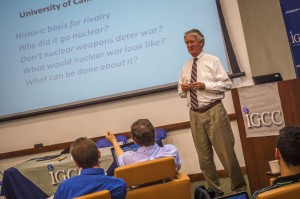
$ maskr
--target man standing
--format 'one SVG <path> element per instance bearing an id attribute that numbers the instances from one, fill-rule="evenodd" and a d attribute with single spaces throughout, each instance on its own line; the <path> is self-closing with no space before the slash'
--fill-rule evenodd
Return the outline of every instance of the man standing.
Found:
<path id="1" fill-rule="evenodd" d="M 203 48 L 205 41 L 203 34 L 198 29 L 193 29 L 188 31 L 184 34 L 184 38 L 188 51 L 193 58 L 186 62 L 182 69 L 178 82 L 178 92 L 180 97 L 187 98 L 187 105 L 189 109 L 191 132 L 198 155 L 200 167 L 205 178 L 210 188 L 215 190 L 222 194 L 216 168 L 213 157 L 213 146 L 225 170 L 231 179 L 231 189 L 236 192 L 246 190 L 247 186 L 240 168 L 234 149 L 234 138 L 227 113 L 221 101 L 224 97 L 224 92 L 230 90 L 232 84 L 219 59 L 215 56 L 204 53 Z"/>

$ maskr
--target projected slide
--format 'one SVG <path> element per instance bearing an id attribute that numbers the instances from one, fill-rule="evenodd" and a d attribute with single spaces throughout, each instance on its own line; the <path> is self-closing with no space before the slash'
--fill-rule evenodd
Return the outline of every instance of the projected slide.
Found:
<path id="1" fill-rule="evenodd" d="M 183 38 L 184 32 L 192 28 L 197 28 L 202 31 L 206 39 L 205 51 L 219 56 L 226 69 L 227 65 L 226 55 L 215 1 L 209 0 L 153 0 L 149 1 L 131 0 L 112 0 L 108 1 L 100 0 L 37 0 L 33 1 L 12 0 L 0 2 L 1 48 L 0 77 L 0 119 L 16 115 L 78 103 L 84 102 L 88 100 L 97 100 L 125 94 L 172 84 L 176 84 L 182 66 L 190 57 L 186 49 Z"/>

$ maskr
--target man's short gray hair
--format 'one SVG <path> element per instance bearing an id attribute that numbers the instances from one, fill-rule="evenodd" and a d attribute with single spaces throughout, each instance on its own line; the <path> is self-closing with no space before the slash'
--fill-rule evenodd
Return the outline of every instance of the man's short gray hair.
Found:
<path id="1" fill-rule="evenodd" d="M 205 40 L 203 34 L 197 29 L 192 29 L 190 30 L 186 32 L 185 31 L 184 38 L 189 35 L 193 35 L 196 36 L 198 42 L 199 41 L 203 41 L 203 44 Z"/>

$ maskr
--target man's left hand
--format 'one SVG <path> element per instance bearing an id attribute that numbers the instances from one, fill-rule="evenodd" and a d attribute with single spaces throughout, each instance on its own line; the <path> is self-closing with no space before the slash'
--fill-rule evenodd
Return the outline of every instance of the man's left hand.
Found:
<path id="1" fill-rule="evenodd" d="M 205 90 L 205 84 L 202 82 L 194 82 L 196 83 L 192 83 L 191 86 L 194 90 Z"/>

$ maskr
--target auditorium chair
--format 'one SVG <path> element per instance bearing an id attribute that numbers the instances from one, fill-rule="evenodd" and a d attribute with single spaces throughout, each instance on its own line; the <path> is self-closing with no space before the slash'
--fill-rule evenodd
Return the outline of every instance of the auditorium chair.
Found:
<path id="1" fill-rule="evenodd" d="M 101 138 L 96 142 L 97 148 L 102 148 L 111 147 L 112 145 L 112 143 L 104 137 Z M 127 142 L 127 137 L 123 135 L 115 135 L 117 142 L 122 144 L 126 144 Z"/>
<path id="2" fill-rule="evenodd" d="M 187 199 L 191 199 L 191 187 L 190 180 L 188 176 L 182 172 L 176 172 L 175 162 L 173 157 L 164 157 L 158 159 L 141 162 L 120 167 L 116 168 L 114 172 L 115 177 L 121 178 L 125 180 L 128 190 L 126 199 L 149 199 L 158 198 Z"/>
<path id="3" fill-rule="evenodd" d="M 156 143 L 161 147 L 163 147 L 164 143 L 165 142 L 166 142 L 167 135 L 167 131 L 165 129 L 161 128 L 157 128 L 155 129 L 156 139 Z"/>
<path id="4" fill-rule="evenodd" d="M 300 197 L 300 182 L 299 182 L 277 188 L 262 193 L 257 196 L 257 199 L 299 199 Z"/>
<path id="5" fill-rule="evenodd" d="M 104 190 L 100 191 L 89 194 L 88 194 L 78 197 L 72 199 L 111 199 L 110 192 L 107 190 Z"/>

